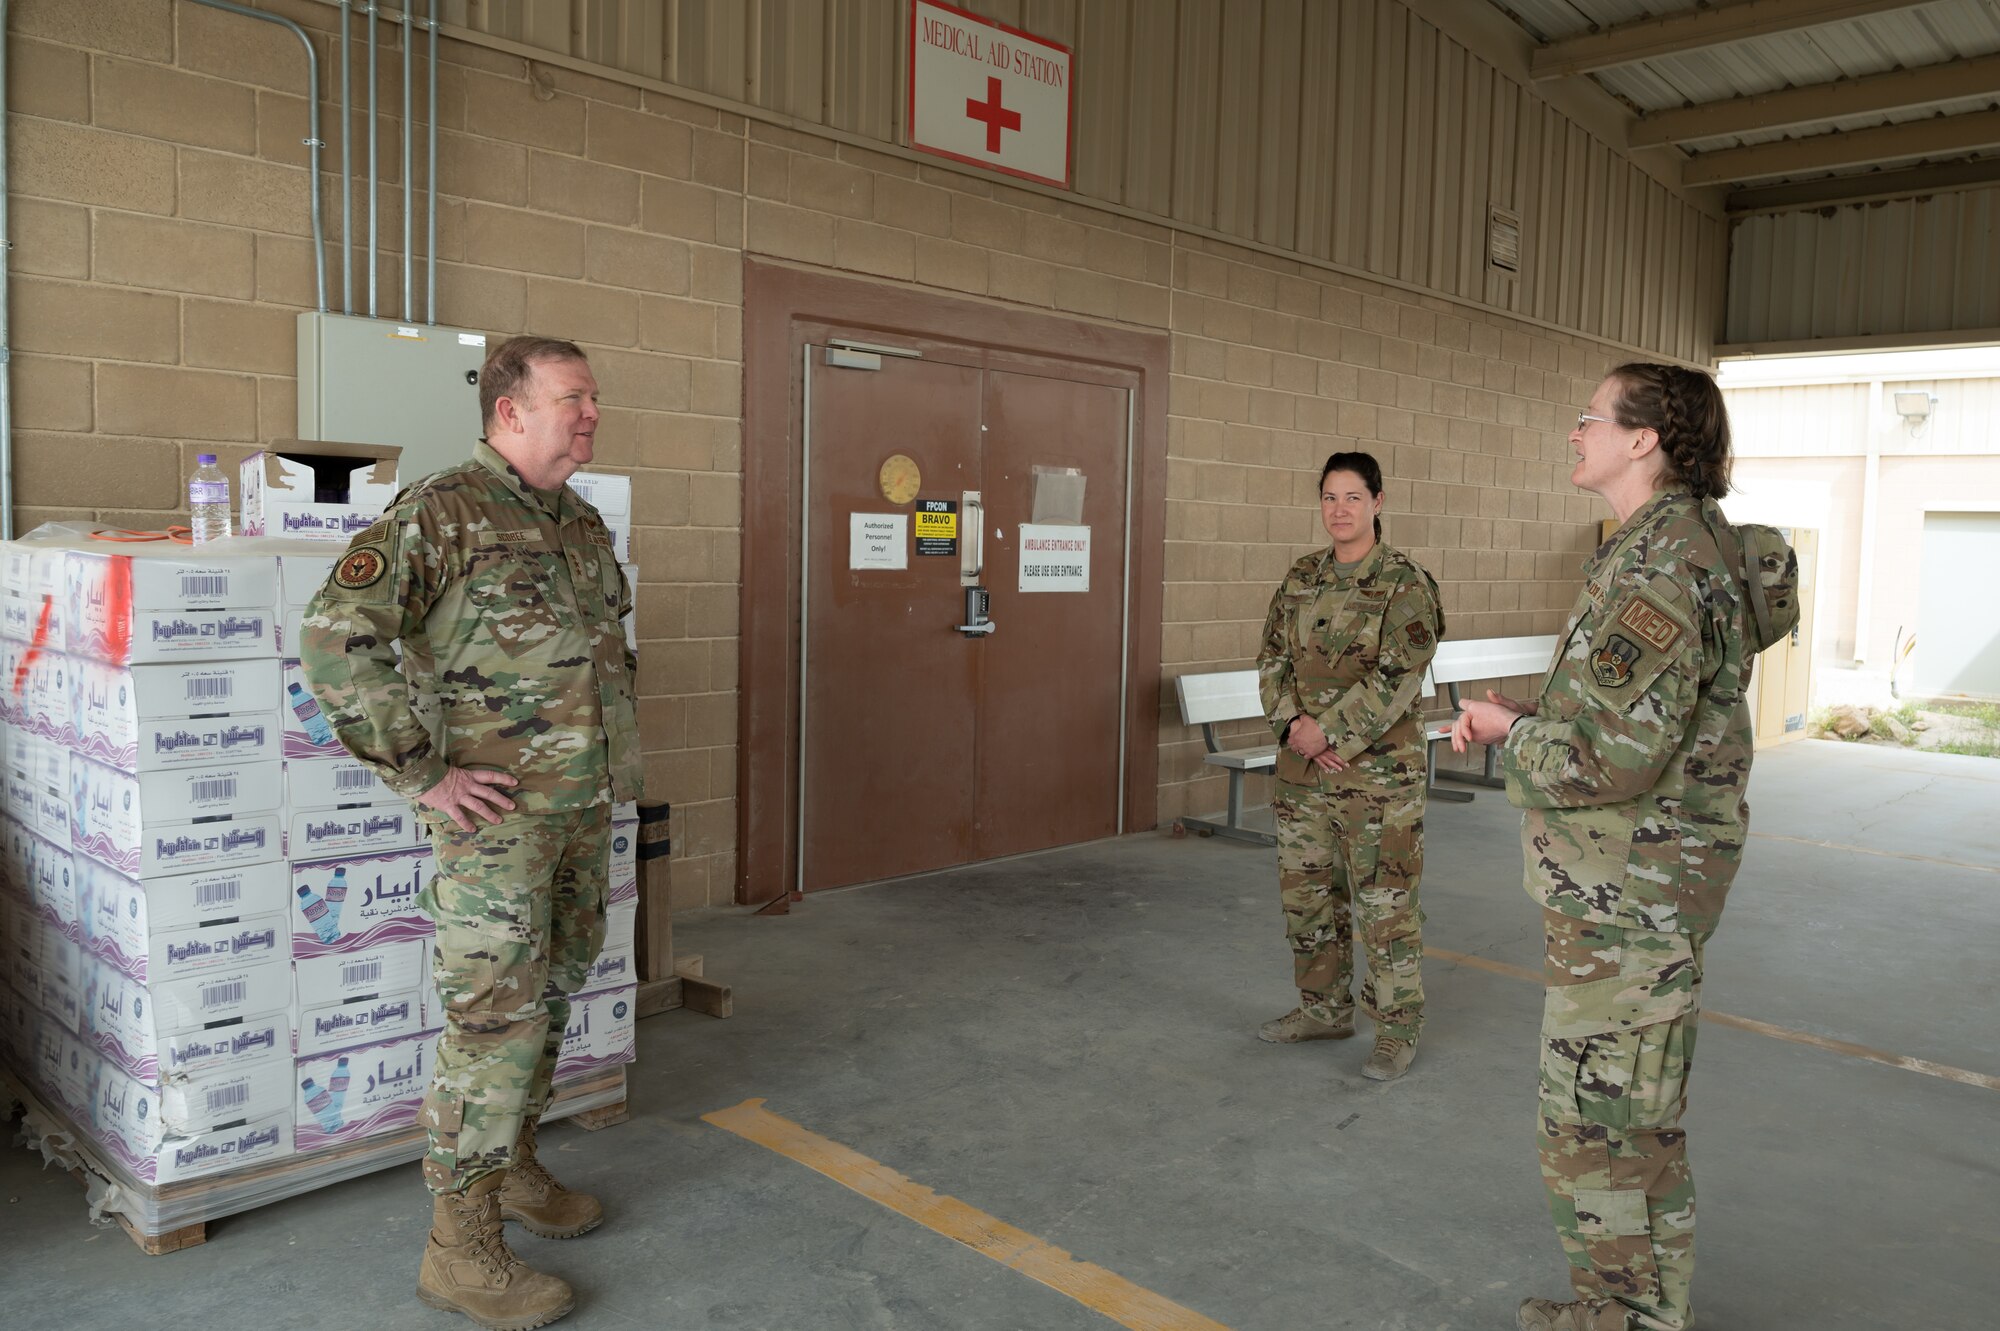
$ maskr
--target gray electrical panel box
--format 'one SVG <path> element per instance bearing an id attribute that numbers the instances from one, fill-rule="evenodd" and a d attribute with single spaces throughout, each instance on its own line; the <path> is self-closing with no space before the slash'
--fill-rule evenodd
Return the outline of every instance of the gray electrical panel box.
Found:
<path id="1" fill-rule="evenodd" d="M 487 335 L 472 330 L 308 311 L 298 316 L 298 435 L 299 439 L 401 446 L 400 478 L 405 485 L 469 457 L 482 431 L 478 403 L 477 374 L 487 351 Z"/>

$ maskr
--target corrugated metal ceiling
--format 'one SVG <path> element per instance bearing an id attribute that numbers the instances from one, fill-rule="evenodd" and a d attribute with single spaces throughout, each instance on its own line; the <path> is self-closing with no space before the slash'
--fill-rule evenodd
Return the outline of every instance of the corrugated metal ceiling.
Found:
<path id="1" fill-rule="evenodd" d="M 1614 66 L 1587 75 L 1641 115 L 1971 59 L 2000 53 L 2000 0 L 1937 0 L 1888 11 Z M 1637 21 L 1721 8 L 1694 0 L 1492 0 L 1538 41 L 1546 44 Z M 1681 141 L 1680 146 L 1693 154 L 1996 109 L 2000 109 L 2000 88 L 1992 93 L 1772 129 Z M 1920 153 L 1766 178 L 1758 183 L 1871 173 L 1895 162 L 1980 160 L 1994 155 L 1990 149 L 1929 154 Z"/>

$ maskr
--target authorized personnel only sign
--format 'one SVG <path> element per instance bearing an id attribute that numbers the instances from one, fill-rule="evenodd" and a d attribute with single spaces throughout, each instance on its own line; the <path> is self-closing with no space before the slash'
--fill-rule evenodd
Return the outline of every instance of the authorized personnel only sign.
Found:
<path id="1" fill-rule="evenodd" d="M 1069 185 L 1073 61 L 1068 48 L 931 0 L 913 0 L 909 113 L 913 148 L 1065 188 Z"/>
<path id="2" fill-rule="evenodd" d="M 1091 527 L 1078 525 L 1022 524 L 1021 529 L 1019 592 L 1089 592 Z"/>

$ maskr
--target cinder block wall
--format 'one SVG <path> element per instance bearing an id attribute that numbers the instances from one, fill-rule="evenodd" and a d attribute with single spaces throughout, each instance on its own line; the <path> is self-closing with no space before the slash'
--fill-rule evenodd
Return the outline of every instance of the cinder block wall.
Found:
<path id="1" fill-rule="evenodd" d="M 643 738 L 650 794 L 676 805 L 676 896 L 681 906 L 731 901 L 735 876 L 737 652 L 741 514 L 741 261 L 745 252 L 1172 333 L 1167 608 L 1161 674 L 1248 664 L 1271 590 L 1292 558 L 1317 545 L 1316 466 L 1336 447 L 1374 450 L 1389 473 L 1387 535 L 1438 575 L 1456 635 L 1554 631 L 1592 541 L 1596 502 L 1570 490 L 1564 430 L 1617 348 L 960 172 L 777 127 L 624 83 L 448 40 L 440 42 L 438 316 L 446 324 L 571 337 L 587 347 L 604 391 L 598 463 L 635 477 Z M 304 60 L 296 39 L 274 26 L 175 0 L 18 0 L 10 13 L 17 530 L 62 517 L 154 528 L 176 518 L 195 451 L 218 451 L 226 467 L 264 440 L 295 433 L 295 315 L 314 304 L 306 193 Z M 385 24 L 380 55 L 380 313 L 401 314 L 400 50 Z M 320 55 L 330 304 L 340 307 L 337 9 L 305 0 L 260 0 L 310 30 Z M 1223 801 L 1169 703 L 1161 715 L 1161 819 Z M 366 190 L 356 109 L 357 228 Z M 365 257 L 356 250 L 356 304 L 365 310 Z"/>

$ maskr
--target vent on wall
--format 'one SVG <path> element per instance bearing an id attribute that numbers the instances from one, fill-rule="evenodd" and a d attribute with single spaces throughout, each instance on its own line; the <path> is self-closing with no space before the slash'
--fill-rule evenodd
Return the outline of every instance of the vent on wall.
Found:
<path id="1" fill-rule="evenodd" d="M 1520 272 L 1521 252 L 1521 227 L 1519 215 L 1511 210 L 1490 204 L 1488 218 L 1487 249 L 1487 262 L 1490 269 L 1510 275 L 1516 275 Z"/>

